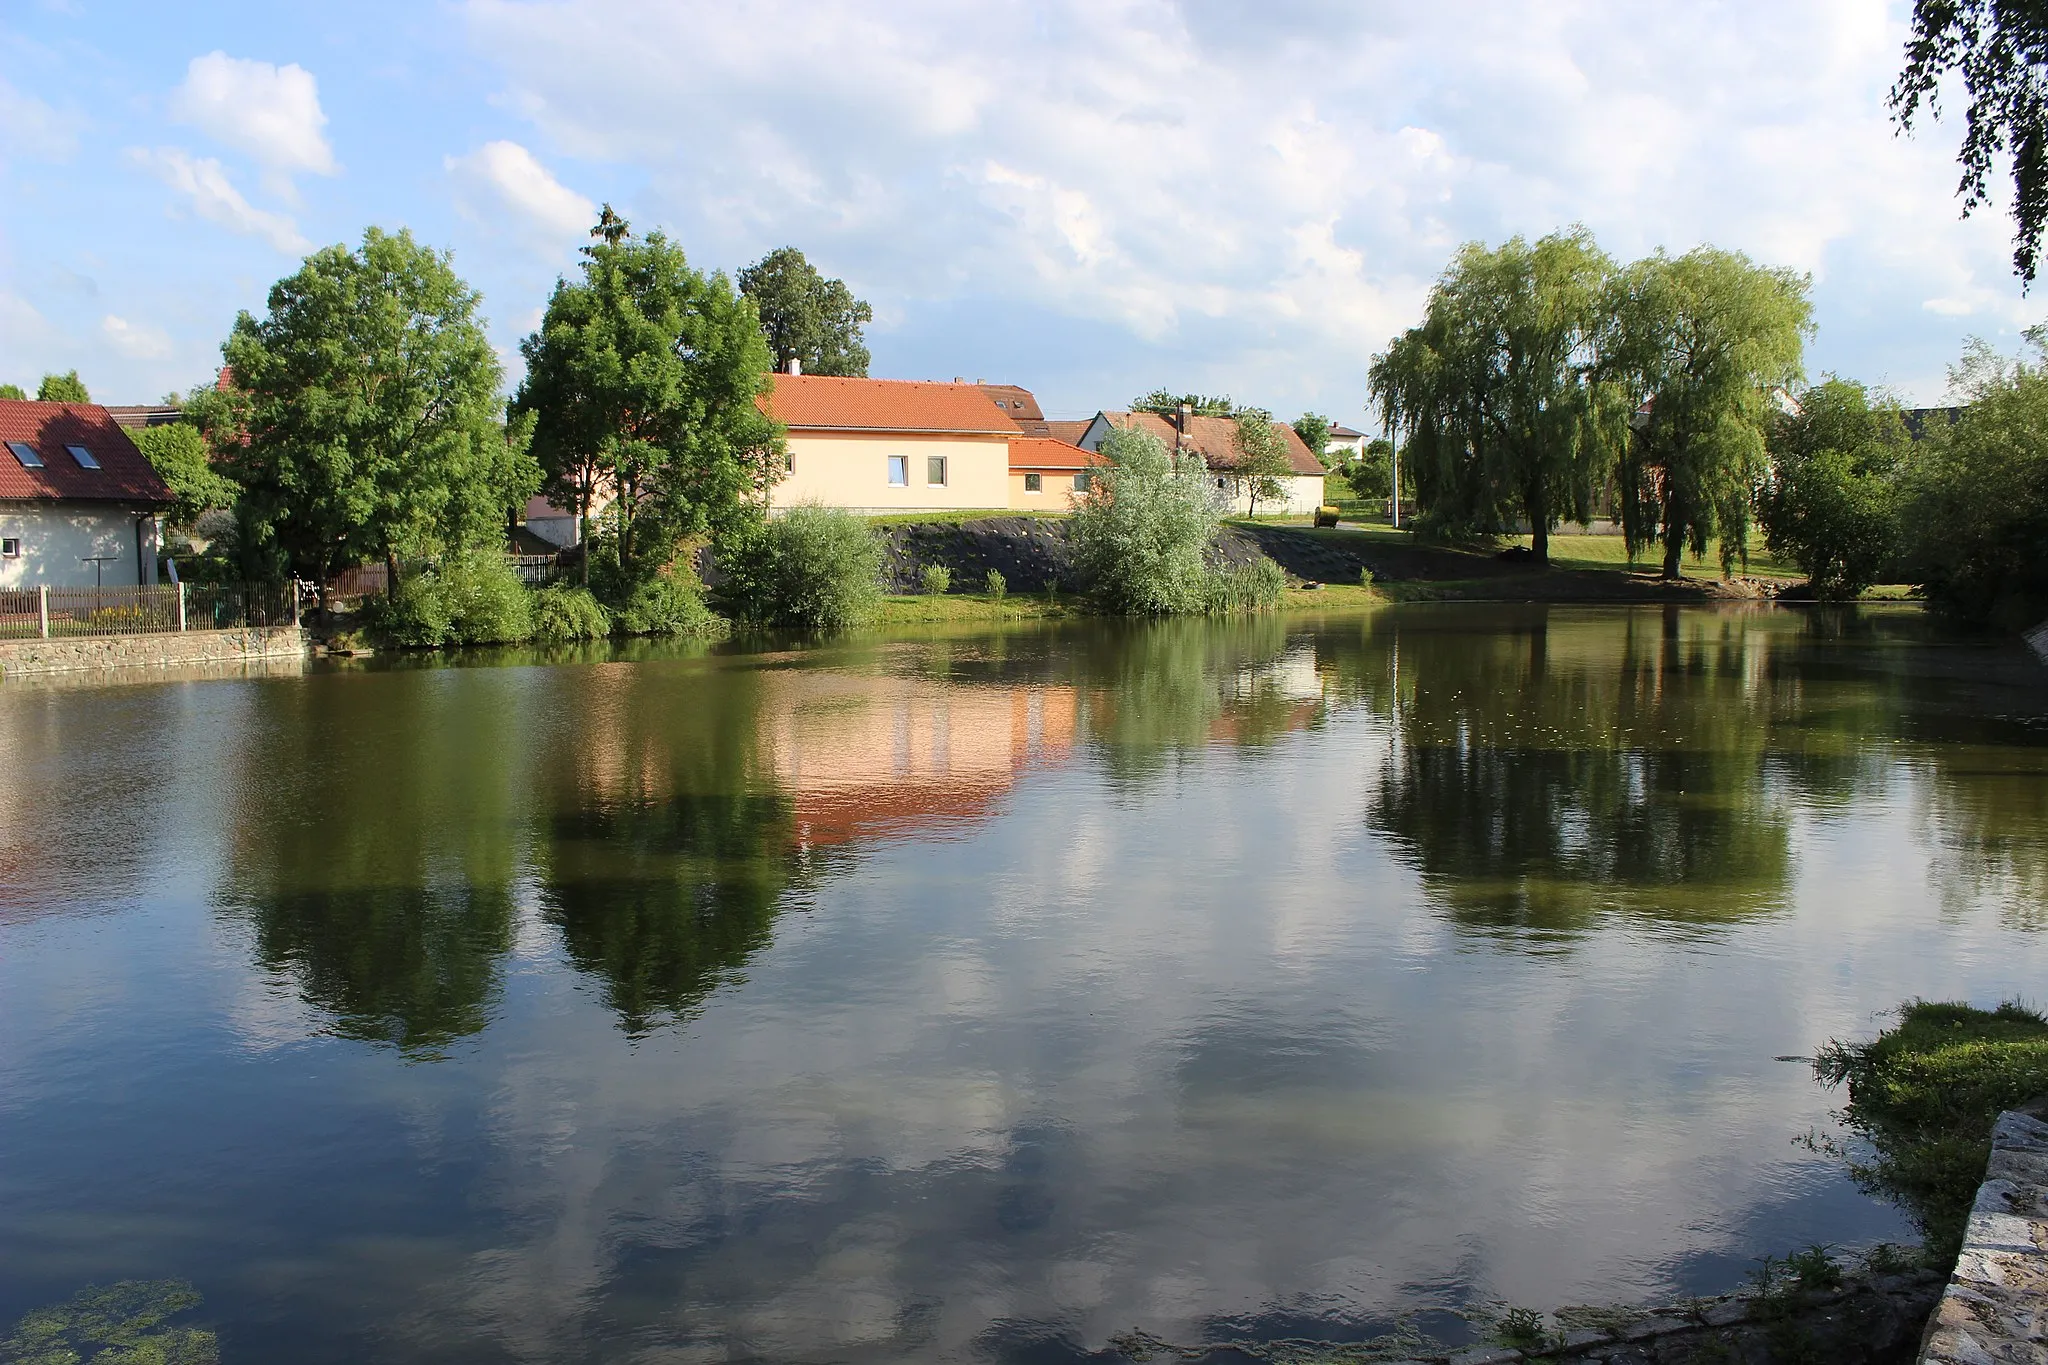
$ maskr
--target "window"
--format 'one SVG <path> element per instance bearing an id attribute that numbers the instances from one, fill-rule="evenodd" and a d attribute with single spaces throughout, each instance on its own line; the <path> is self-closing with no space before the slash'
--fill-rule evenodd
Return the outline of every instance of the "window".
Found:
<path id="1" fill-rule="evenodd" d="M 928 484 L 932 486 L 944 486 L 947 481 L 947 457 L 941 456 L 929 456 L 928 461 Z"/>
<path id="2" fill-rule="evenodd" d="M 1028 494 L 1034 494 L 1042 492 L 1042 473 L 1031 472 L 1024 475 L 1024 491 Z"/>
<path id="3" fill-rule="evenodd" d="M 889 486 L 907 487 L 909 482 L 908 473 L 908 456 L 889 456 L 887 460 Z"/>
<path id="4" fill-rule="evenodd" d="M 1223 478 L 1216 478 L 1215 485 L 1219 490 L 1226 488 L 1226 480 Z"/>
<path id="5" fill-rule="evenodd" d="M 78 445 L 67 445 L 66 449 L 81 469 L 96 470 L 101 467 L 98 461 L 85 447 Z"/>
<path id="6" fill-rule="evenodd" d="M 785 473 L 794 474 L 795 464 L 795 457 L 793 452 L 788 452 L 785 456 Z"/>
<path id="7" fill-rule="evenodd" d="M 15 441 L 7 441 L 7 446 L 22 466 L 31 469 L 44 467 L 44 462 L 34 449 L 25 442 Z"/>
<path id="8" fill-rule="evenodd" d="M 1092 484 L 1092 473 L 1085 471 L 1078 471 L 1073 476 L 1073 491 L 1078 492 L 1087 492 Z"/>
<path id="9" fill-rule="evenodd" d="M 21 543 L 19 537 L 5 537 L 0 539 L 0 558 L 11 559 L 19 558 L 21 554 Z"/>

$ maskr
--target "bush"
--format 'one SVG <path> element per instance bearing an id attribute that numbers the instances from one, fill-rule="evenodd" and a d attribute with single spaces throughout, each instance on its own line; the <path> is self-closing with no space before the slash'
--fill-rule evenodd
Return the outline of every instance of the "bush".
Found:
<path id="1" fill-rule="evenodd" d="M 985 578 L 985 590 L 987 594 L 1000 601 L 1006 596 L 1007 584 L 1005 577 L 998 569 L 990 568 L 987 572 Z"/>
<path id="2" fill-rule="evenodd" d="M 1118 429 L 1104 439 L 1098 453 L 1109 462 L 1099 469 L 1071 522 L 1070 534 L 1078 565 L 1105 611 L 1132 616 L 1166 616 L 1200 613 L 1210 608 L 1212 574 L 1205 556 L 1221 519 L 1210 498 L 1207 474 L 1199 458 L 1175 458 L 1157 438 L 1144 431 Z"/>
<path id="3" fill-rule="evenodd" d="M 719 623 L 705 602 L 701 583 L 687 566 L 677 563 L 641 582 L 632 589 L 614 616 L 614 623 L 621 632 L 633 635 L 670 635 L 707 633 Z"/>
<path id="4" fill-rule="evenodd" d="M 944 595 L 950 592 L 951 584 L 951 569 L 945 565 L 930 564 L 922 567 L 920 577 L 922 592 L 927 595 Z"/>
<path id="5" fill-rule="evenodd" d="M 609 635 L 612 627 L 610 615 L 592 593 L 580 587 L 557 583 L 542 589 L 533 596 L 534 638 L 543 642 L 556 643 L 601 639 Z"/>
<path id="6" fill-rule="evenodd" d="M 734 538 L 722 549 L 721 562 L 728 576 L 720 595 L 738 617 L 753 623 L 827 631 L 845 629 L 870 619 L 881 606 L 882 543 L 867 522 L 849 512 L 801 502 L 784 515 Z"/>
<path id="7" fill-rule="evenodd" d="M 498 551 L 482 550 L 451 557 L 440 565 L 403 581 L 396 594 L 369 606 L 370 624 L 388 642 L 407 647 L 430 648 L 451 644 L 471 645 L 524 642 L 534 635 L 532 596 Z"/>

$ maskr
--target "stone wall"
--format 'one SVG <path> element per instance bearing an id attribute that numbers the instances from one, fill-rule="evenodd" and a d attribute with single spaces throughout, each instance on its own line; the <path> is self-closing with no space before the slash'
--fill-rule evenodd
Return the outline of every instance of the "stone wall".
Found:
<path id="1" fill-rule="evenodd" d="M 2002 1113 L 1994 1128 L 1991 1155 L 1968 1224 L 1958 1263 L 1928 1328 L 1920 1358 L 1927 1365 L 1991 1365 L 1996 1362 L 2048 1362 L 2048 1121 L 2048 1098 L 2022 1111 Z"/>
<path id="2" fill-rule="evenodd" d="M 0 641 L 0 678 L 12 679 L 55 674 L 116 673 L 197 665 L 216 665 L 258 660 L 268 663 L 306 658 L 307 639 L 299 626 L 150 634 Z"/>

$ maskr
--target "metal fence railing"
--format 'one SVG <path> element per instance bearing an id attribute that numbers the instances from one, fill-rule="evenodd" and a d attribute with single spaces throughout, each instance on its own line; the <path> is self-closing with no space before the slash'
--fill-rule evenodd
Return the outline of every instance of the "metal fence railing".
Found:
<path id="1" fill-rule="evenodd" d="M 0 639 L 72 638 L 291 625 L 298 619 L 296 586 L 273 587 L 166 584 L 122 587 L 46 587 L 0 590 Z"/>
<path id="2" fill-rule="evenodd" d="M 381 562 L 356 566 L 336 573 L 327 580 L 327 596 L 330 601 L 334 600 L 380 596 L 387 592 L 389 579 L 387 566 Z M 556 581 L 562 572 L 558 555 L 508 554 L 504 556 L 505 565 L 528 586 L 541 587 Z M 401 582 L 433 568 L 433 561 L 414 561 L 401 566 Z"/>
<path id="3" fill-rule="evenodd" d="M 507 566 L 529 586 L 538 587 L 549 585 L 558 578 L 561 571 L 558 557 L 554 555 L 537 555 L 507 554 L 506 559 Z"/>

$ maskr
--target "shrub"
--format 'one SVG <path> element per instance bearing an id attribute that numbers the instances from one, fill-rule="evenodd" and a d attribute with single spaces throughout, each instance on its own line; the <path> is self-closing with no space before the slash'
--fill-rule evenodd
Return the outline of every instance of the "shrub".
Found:
<path id="1" fill-rule="evenodd" d="M 945 595 L 951 591 L 951 569 L 945 565 L 929 564 L 922 567 L 920 574 L 920 582 L 923 593 L 927 595 Z"/>
<path id="2" fill-rule="evenodd" d="M 1157 438 L 1144 431 L 1118 429 L 1104 439 L 1098 453 L 1109 462 L 1099 469 L 1071 522 L 1070 534 L 1078 564 L 1105 611 L 1132 616 L 1165 616 L 1198 613 L 1209 608 L 1212 575 L 1205 556 L 1221 519 L 1210 498 L 1207 476 L 1199 458 L 1175 458 Z"/>
<path id="3" fill-rule="evenodd" d="M 557 643 L 599 639 L 609 635 L 611 628 L 610 614 L 588 590 L 560 582 L 542 589 L 533 596 L 534 638 L 549 643 Z"/>
<path id="4" fill-rule="evenodd" d="M 635 586 L 615 615 L 615 624 L 623 633 L 635 635 L 704 634 L 718 622 L 704 601 L 702 588 L 694 573 L 679 563 L 659 572 Z"/>
<path id="5" fill-rule="evenodd" d="M 534 627 L 531 594 L 497 551 L 479 550 L 451 557 L 440 565 L 402 581 L 396 594 L 367 606 L 370 623 L 377 634 L 389 642 L 407 647 L 430 648 L 450 644 L 518 643 L 532 638 Z"/>
<path id="6" fill-rule="evenodd" d="M 998 569 L 990 568 L 987 572 L 985 578 L 985 592 L 999 601 L 1006 596 L 1007 584 L 1005 577 Z"/>
<path id="7" fill-rule="evenodd" d="M 872 617 L 881 603 L 882 543 L 867 522 L 849 512 L 801 502 L 782 516 L 742 534 L 723 547 L 721 560 L 728 576 L 721 595 L 737 616 L 749 622 L 828 631 L 852 627 Z"/>

